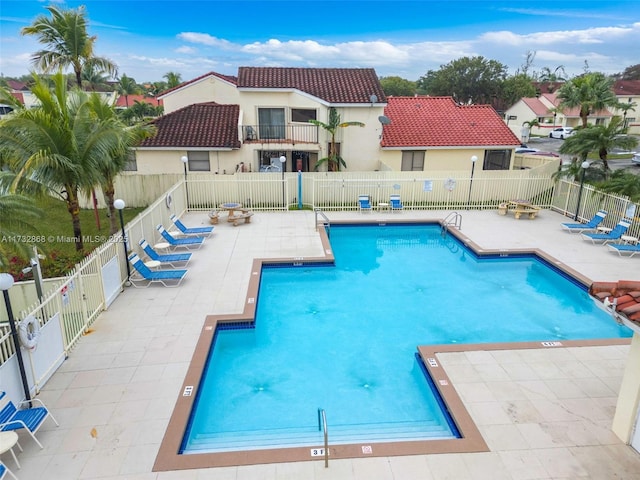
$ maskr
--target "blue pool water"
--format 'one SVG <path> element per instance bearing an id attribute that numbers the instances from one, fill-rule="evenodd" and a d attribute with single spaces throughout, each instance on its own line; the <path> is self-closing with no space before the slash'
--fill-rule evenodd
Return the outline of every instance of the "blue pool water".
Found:
<path id="1" fill-rule="evenodd" d="M 318 408 L 325 409 L 333 443 L 344 443 L 455 437 L 456 433 L 441 408 L 415 356 L 417 345 L 434 344 L 569 340 L 629 337 L 632 333 L 594 305 L 584 288 L 532 256 L 478 259 L 450 236 L 442 237 L 439 226 L 332 226 L 331 243 L 336 260 L 335 265 L 263 268 L 255 328 L 218 330 L 181 452 L 190 453 L 300 445 L 321 445 L 322 437 L 318 427 Z"/>

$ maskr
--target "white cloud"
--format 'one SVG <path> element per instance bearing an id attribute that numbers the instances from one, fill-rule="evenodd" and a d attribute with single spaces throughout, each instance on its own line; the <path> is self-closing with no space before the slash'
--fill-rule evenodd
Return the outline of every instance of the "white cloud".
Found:
<path id="1" fill-rule="evenodd" d="M 195 48 L 187 46 L 182 46 L 173 50 L 177 53 L 186 54 L 193 54 L 197 53 L 198 50 Z"/>
<path id="2" fill-rule="evenodd" d="M 527 34 L 520 34 L 509 31 L 504 31 L 488 32 L 480 36 L 478 40 L 498 44 L 516 46 L 525 46 L 528 48 L 534 48 L 539 45 L 546 45 L 566 43 L 569 44 L 601 44 L 606 42 L 613 41 L 628 37 L 628 41 L 632 41 L 640 32 L 639 24 L 635 24 L 625 27 L 601 27 L 579 30 L 554 31 L 546 32 L 539 32 Z"/>
<path id="3" fill-rule="evenodd" d="M 226 40 L 217 38 L 206 33 L 190 32 L 183 32 L 179 34 L 178 33 L 177 38 L 186 42 L 200 44 L 208 46 L 226 49 L 232 49 L 236 48 L 232 43 Z"/>

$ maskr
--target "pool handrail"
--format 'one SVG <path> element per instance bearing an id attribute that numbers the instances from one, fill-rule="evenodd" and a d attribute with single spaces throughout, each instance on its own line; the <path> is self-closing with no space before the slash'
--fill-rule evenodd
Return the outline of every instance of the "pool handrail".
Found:
<path id="1" fill-rule="evenodd" d="M 321 408 L 318 408 L 319 429 L 323 430 L 324 442 L 324 448 L 325 468 L 328 468 L 328 457 L 329 453 L 328 448 L 328 430 L 325 410 Z"/>

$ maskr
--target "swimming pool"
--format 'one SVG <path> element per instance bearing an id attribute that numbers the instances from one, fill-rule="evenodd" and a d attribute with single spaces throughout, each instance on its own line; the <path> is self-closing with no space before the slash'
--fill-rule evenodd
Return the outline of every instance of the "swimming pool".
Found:
<path id="1" fill-rule="evenodd" d="M 336 260 L 335 265 L 264 268 L 262 272 L 255 328 L 219 329 L 201 384 L 182 447 L 184 453 L 320 444 L 316 409 L 325 408 L 332 433 L 332 443 L 340 442 L 448 438 L 455 435 L 442 412 L 414 355 L 417 345 L 492 342 L 508 342 L 627 337 L 632 333 L 616 324 L 590 300 L 584 288 L 533 256 L 478 258 L 450 236 L 442 237 L 439 226 L 414 226 L 331 227 L 331 242 Z"/>

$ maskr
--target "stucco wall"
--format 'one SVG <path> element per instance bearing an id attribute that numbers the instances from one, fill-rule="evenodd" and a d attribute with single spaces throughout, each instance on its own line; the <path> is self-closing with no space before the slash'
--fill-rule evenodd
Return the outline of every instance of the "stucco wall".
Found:
<path id="1" fill-rule="evenodd" d="M 190 84 L 184 87 L 171 92 L 162 98 L 164 107 L 165 114 L 167 114 L 184 107 L 194 104 L 214 101 L 221 104 L 239 104 L 239 93 L 235 86 L 215 76 L 211 76 Z"/>

